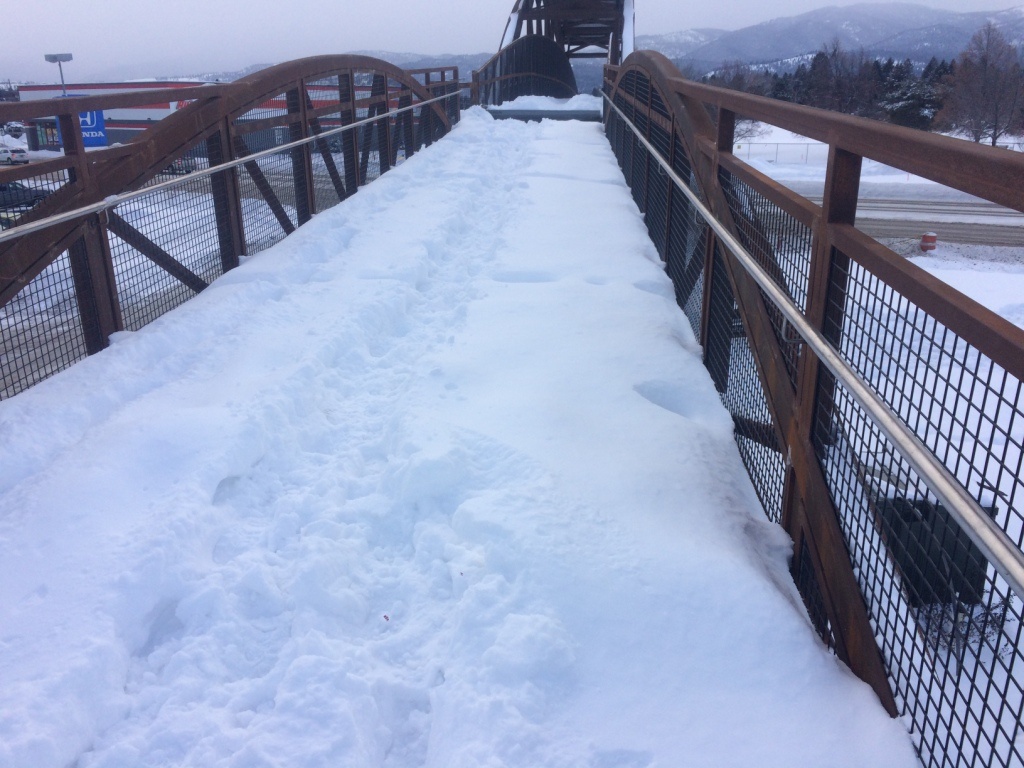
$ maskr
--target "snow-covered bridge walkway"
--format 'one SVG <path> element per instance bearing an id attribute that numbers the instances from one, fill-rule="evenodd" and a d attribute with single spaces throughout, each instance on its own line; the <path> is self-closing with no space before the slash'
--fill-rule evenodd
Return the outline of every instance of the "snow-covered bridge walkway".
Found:
<path id="1" fill-rule="evenodd" d="M 787 538 L 761 515 L 731 439 L 731 428 L 606 142 L 597 124 L 500 122 L 472 109 L 453 134 L 217 282 L 198 298 L 100 354 L 0 406 L 0 765 L 38 768 L 138 766 L 416 766 L 455 767 L 906 766 L 917 764 L 901 723 L 889 720 L 868 688 L 847 673 L 815 638 L 786 570 Z"/>

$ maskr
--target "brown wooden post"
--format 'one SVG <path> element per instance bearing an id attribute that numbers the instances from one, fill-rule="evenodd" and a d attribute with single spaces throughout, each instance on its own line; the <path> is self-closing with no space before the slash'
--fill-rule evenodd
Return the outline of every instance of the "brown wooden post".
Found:
<path id="1" fill-rule="evenodd" d="M 88 217 L 81 229 L 82 236 L 74 241 L 69 251 L 69 257 L 85 344 L 88 354 L 94 354 L 109 346 L 109 336 L 123 327 L 111 254 L 105 229 L 101 224 L 101 216 L 94 215 Z M 75 183 L 88 192 L 92 190 L 93 184 L 85 151 L 78 113 L 58 115 L 65 154 L 76 162 L 72 168 Z"/>
<path id="2" fill-rule="evenodd" d="M 234 168 L 210 176 L 222 264 L 222 268 L 225 273 L 239 265 L 240 255 L 245 254 L 244 227 L 237 176 Z M 217 131 L 207 138 L 207 155 L 210 166 L 214 167 L 233 160 L 232 145 L 229 120 L 225 117 Z"/>
<path id="3" fill-rule="evenodd" d="M 418 143 L 422 145 L 430 146 L 433 142 L 433 127 L 434 123 L 433 110 L 433 105 L 421 108 L 420 127 L 421 139 Z M 431 99 L 434 95 L 431 85 L 431 73 L 427 71 L 424 75 L 424 88 Z"/>
<path id="4" fill-rule="evenodd" d="M 309 221 L 315 209 L 315 197 L 312 179 L 312 168 L 309 144 L 291 149 L 291 153 L 297 222 L 299 226 Z M 291 143 L 308 137 L 308 126 L 304 83 L 300 80 L 294 88 L 287 91 L 286 98 L 288 112 L 294 118 L 289 124 L 289 136 Z"/>
<path id="5" fill-rule="evenodd" d="M 358 130 L 351 129 L 340 134 L 342 143 L 346 196 L 351 196 L 357 191 L 359 183 L 358 163 L 359 149 Z M 342 106 L 340 117 L 342 125 L 352 125 L 357 119 L 354 73 L 350 70 L 339 74 L 339 99 Z"/>
<path id="6" fill-rule="evenodd" d="M 727 387 L 728 375 L 728 362 L 731 351 L 731 335 L 727 335 L 725 339 L 713 339 L 710 332 L 714 324 L 731 324 L 733 311 L 733 306 L 720 306 L 713 288 L 716 279 L 726 280 L 726 277 L 717 275 L 716 253 L 718 247 L 716 234 L 709 228 L 706 242 L 700 340 L 705 352 L 705 359 L 719 392 L 724 392 Z M 724 141 L 730 141 L 734 127 L 734 114 L 725 112 L 725 116 L 720 110 L 718 124 L 716 128 L 716 147 L 720 148 Z M 717 157 L 712 160 L 711 168 L 707 175 L 717 185 L 718 164 Z M 701 161 L 699 157 L 690 156 L 691 166 Z M 692 168 L 690 172 L 696 172 L 696 168 Z M 709 190 L 705 190 L 705 194 L 709 196 Z"/>
<path id="7" fill-rule="evenodd" d="M 374 91 L 378 90 L 377 81 L 380 81 L 379 91 L 384 100 L 383 104 L 379 109 L 380 118 L 377 122 L 377 138 L 378 160 L 381 176 L 392 168 L 392 119 L 390 115 L 390 85 L 388 76 L 385 74 L 375 75 L 374 82 Z"/>
<path id="8" fill-rule="evenodd" d="M 726 109 L 719 109 L 719 114 L 717 126 L 717 139 L 716 148 L 719 153 L 723 153 L 732 154 L 734 144 L 736 116 L 734 112 Z"/>
<path id="9" fill-rule="evenodd" d="M 726 300 L 728 280 L 725 274 L 720 274 L 716 257 L 717 237 L 709 228 L 705 261 L 705 278 L 702 315 L 701 342 L 705 352 L 705 362 L 719 393 L 727 392 L 732 340 L 731 327 L 734 315 L 733 302 Z M 719 150 L 726 144 L 731 150 L 734 127 L 734 115 L 730 112 L 720 112 L 717 129 L 716 146 Z M 718 164 L 717 154 L 712 160 L 708 177 L 718 183 Z M 716 328 L 723 332 L 719 336 L 711 332 Z"/>
<path id="10" fill-rule="evenodd" d="M 835 506 L 814 448 L 817 409 L 833 396 L 831 388 L 821 386 L 820 361 L 805 347 L 799 367 L 793 418 L 787 429 L 789 456 L 783 502 L 783 523 L 796 542 L 793 567 L 794 576 L 803 557 L 809 560 L 832 623 L 837 652 L 856 675 L 872 686 L 889 715 L 896 716 L 898 711 L 882 657 L 873 633 L 862 593 L 854 575 Z M 831 302 L 844 302 L 844 288 L 832 282 L 833 272 L 844 258 L 836 252 L 830 240 L 829 227 L 834 224 L 853 224 L 856 216 L 862 157 L 832 145 L 830 149 L 822 212 L 813 229 L 806 316 L 816 329 L 825 330 L 825 318 Z"/>
<path id="11" fill-rule="evenodd" d="M 453 112 L 450 121 L 453 124 L 461 120 L 461 113 L 462 105 L 460 73 L 458 67 L 453 68 L 453 83 L 452 90 L 453 98 L 451 101 L 453 105 Z"/>
<path id="12" fill-rule="evenodd" d="M 406 92 L 399 99 L 399 109 L 403 109 L 408 110 L 403 112 L 399 115 L 398 122 L 401 127 L 401 138 L 405 148 L 405 156 L 407 160 L 416 152 L 414 130 L 414 115 L 412 109 L 412 93 Z M 397 148 L 397 142 L 395 144 Z"/>
<path id="13" fill-rule="evenodd" d="M 672 226 L 675 201 L 675 184 L 671 177 L 666 174 L 666 198 L 664 232 L 664 260 L 667 265 L 673 244 L 672 239 Z M 676 153 L 676 143 L 674 139 L 675 129 L 675 119 L 674 114 L 670 119 L 670 129 L 668 135 L 668 154 L 666 160 L 670 168 L 675 169 Z"/>

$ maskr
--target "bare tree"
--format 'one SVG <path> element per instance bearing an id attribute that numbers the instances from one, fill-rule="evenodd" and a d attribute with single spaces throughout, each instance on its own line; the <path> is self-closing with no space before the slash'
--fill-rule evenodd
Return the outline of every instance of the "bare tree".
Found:
<path id="1" fill-rule="evenodd" d="M 722 63 L 718 69 L 705 78 L 708 84 L 763 96 L 768 94 L 771 88 L 771 78 L 762 70 L 737 60 L 730 60 Z M 765 135 L 769 130 L 756 121 L 737 115 L 734 128 L 734 142 L 744 142 Z M 712 118 L 717 120 L 717 115 Z"/>
<path id="2" fill-rule="evenodd" d="M 949 127 L 964 131 L 977 143 L 987 138 L 994 147 L 999 138 L 1015 127 L 1021 110 L 1022 76 L 1017 50 L 1004 37 L 991 21 L 975 34 L 958 58 L 954 74 L 950 78 L 950 90 L 939 120 Z"/>

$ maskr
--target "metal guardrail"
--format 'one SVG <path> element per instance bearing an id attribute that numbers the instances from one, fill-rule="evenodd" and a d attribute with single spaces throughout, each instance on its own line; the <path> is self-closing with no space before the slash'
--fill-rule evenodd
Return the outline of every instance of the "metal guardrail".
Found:
<path id="1" fill-rule="evenodd" d="M 927 766 L 1024 766 L 1024 557 L 1024 332 L 931 276 L 855 227 L 861 162 L 866 157 L 1024 212 L 1024 159 L 1013 153 L 684 81 L 666 58 L 644 51 L 605 71 L 606 132 L 685 313 L 703 347 L 705 364 L 733 419 L 737 447 L 768 517 L 784 526 L 795 542 L 791 571 L 815 628 L 826 643 L 868 683 L 891 714 L 904 716 L 922 761 Z M 773 181 L 732 154 L 735 122 L 741 117 L 758 120 L 828 144 L 829 160 L 824 199 L 811 201 Z"/>

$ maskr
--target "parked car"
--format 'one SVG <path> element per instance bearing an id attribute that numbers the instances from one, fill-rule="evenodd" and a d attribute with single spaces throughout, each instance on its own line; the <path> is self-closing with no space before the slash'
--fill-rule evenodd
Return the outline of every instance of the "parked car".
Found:
<path id="1" fill-rule="evenodd" d="M 24 208 L 30 208 L 51 194 L 49 190 L 39 189 L 26 186 L 20 182 L 14 181 L 0 184 L 0 210 Z"/>
<path id="2" fill-rule="evenodd" d="M 165 168 L 163 172 L 167 174 L 186 174 L 191 173 L 196 170 L 196 164 L 194 159 L 190 157 L 181 157 L 174 160 L 170 165 Z"/>
<path id="3" fill-rule="evenodd" d="M 3 132 L 15 138 L 19 138 L 24 134 L 25 128 L 21 122 L 13 121 L 3 126 Z"/>
<path id="4" fill-rule="evenodd" d="M 0 162 L 8 165 L 21 164 L 29 164 L 29 158 L 26 150 L 19 148 L 0 147 Z"/>

